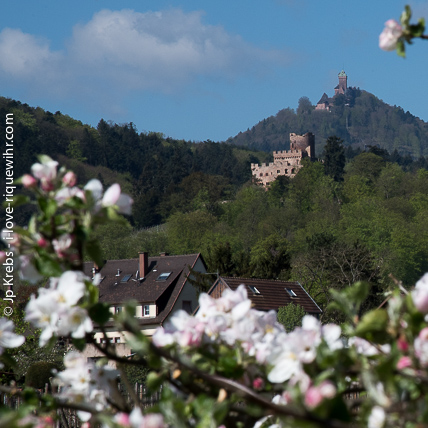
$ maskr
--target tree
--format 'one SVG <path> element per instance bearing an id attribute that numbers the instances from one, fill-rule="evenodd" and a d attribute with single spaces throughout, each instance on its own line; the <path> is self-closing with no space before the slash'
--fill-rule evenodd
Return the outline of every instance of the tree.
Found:
<path id="1" fill-rule="evenodd" d="M 278 309 L 277 318 L 278 322 L 282 324 L 287 332 L 293 331 L 296 327 L 300 327 L 302 324 L 302 320 L 306 313 L 302 306 L 298 304 L 291 303 Z"/>
<path id="2" fill-rule="evenodd" d="M 310 114 L 314 108 L 310 101 L 308 97 L 304 96 L 300 98 L 298 104 L 297 113 L 298 115 L 305 114 Z"/>
<path id="3" fill-rule="evenodd" d="M 324 161 L 324 167 L 326 175 L 328 175 L 338 182 L 343 181 L 344 169 L 346 161 L 345 156 L 345 152 L 343 144 L 343 140 L 335 136 L 332 136 L 327 139 L 322 156 Z"/>
<path id="4" fill-rule="evenodd" d="M 281 276 L 284 280 L 288 276 L 288 272 L 290 268 L 290 246 L 288 241 L 275 235 L 271 235 L 259 241 L 256 244 L 251 250 L 250 257 L 250 266 L 252 270 L 252 276 L 257 278 L 276 279 Z"/>

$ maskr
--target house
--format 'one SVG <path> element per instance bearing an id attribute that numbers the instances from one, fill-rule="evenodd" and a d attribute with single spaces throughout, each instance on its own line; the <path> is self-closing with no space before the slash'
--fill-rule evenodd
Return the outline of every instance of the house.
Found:
<path id="1" fill-rule="evenodd" d="M 319 307 L 299 282 L 291 282 L 275 280 L 248 278 L 224 277 L 219 277 L 208 292 L 209 295 L 214 298 L 219 298 L 225 289 L 236 290 L 240 284 L 244 284 L 247 289 L 248 296 L 252 303 L 253 308 L 261 311 L 278 310 L 278 309 L 291 303 L 300 305 L 304 308 L 305 312 L 318 318 L 322 312 Z"/>
<path id="2" fill-rule="evenodd" d="M 197 289 L 189 282 L 190 269 L 203 273 L 207 271 L 206 266 L 201 254 L 179 255 L 169 255 L 165 253 L 155 257 L 149 257 L 148 252 L 140 252 L 138 258 L 123 260 L 108 260 L 100 270 L 91 263 L 85 263 L 85 273 L 92 278 L 98 272 L 101 276 L 101 281 L 99 285 L 99 302 L 109 303 L 112 314 L 120 312 L 127 301 L 132 300 L 137 303 L 135 315 L 142 332 L 151 337 L 158 326 L 162 326 L 176 310 L 182 309 L 192 314 L 197 306 Z M 119 355 L 129 355 L 130 349 L 125 345 L 126 333 L 116 329 L 113 319 L 105 325 L 107 339 L 102 332 L 95 328 L 95 340 L 99 343 L 107 340 L 120 345 L 116 347 Z M 93 346 L 86 346 L 85 355 L 90 358 L 101 355 Z"/>

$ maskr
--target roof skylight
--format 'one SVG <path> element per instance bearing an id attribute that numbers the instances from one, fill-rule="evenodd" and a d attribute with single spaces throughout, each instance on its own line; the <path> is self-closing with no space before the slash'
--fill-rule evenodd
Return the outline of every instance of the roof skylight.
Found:
<path id="1" fill-rule="evenodd" d="M 163 272 L 165 273 L 161 273 L 156 280 L 157 281 L 164 281 L 168 279 L 172 272 Z"/>
<path id="2" fill-rule="evenodd" d="M 285 289 L 290 296 L 291 297 L 297 297 L 297 294 L 290 288 L 285 288 Z"/>
<path id="3" fill-rule="evenodd" d="M 125 283 L 131 278 L 132 274 L 128 274 L 126 275 L 121 279 L 121 283 Z"/>
<path id="4" fill-rule="evenodd" d="M 254 286 L 250 285 L 248 285 L 249 289 L 253 292 L 253 294 L 259 295 L 261 294 L 259 290 Z"/>

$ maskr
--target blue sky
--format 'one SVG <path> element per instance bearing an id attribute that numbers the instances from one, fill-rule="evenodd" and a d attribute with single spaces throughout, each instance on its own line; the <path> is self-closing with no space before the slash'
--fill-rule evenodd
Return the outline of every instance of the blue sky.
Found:
<path id="1" fill-rule="evenodd" d="M 95 127 L 101 118 L 119 123 L 134 122 L 139 132 L 154 131 L 179 139 L 223 141 L 287 107 L 296 108 L 300 97 L 307 96 L 315 105 L 325 91 L 331 97 L 338 81 L 337 75 L 343 68 L 348 76 L 348 84 L 371 92 L 389 104 L 399 106 L 428 122 L 428 41 L 417 40 L 407 51 L 406 60 L 378 49 L 378 37 L 386 20 L 392 18 L 398 19 L 406 2 L 391 0 L 198 0 L 134 0 L 76 0 L 72 2 L 53 0 L 19 0 L 3 2 L 0 17 L 0 94 L 54 112 L 58 110 Z M 414 12 L 414 20 L 424 15 L 428 20 L 428 1 L 409 2 Z"/>

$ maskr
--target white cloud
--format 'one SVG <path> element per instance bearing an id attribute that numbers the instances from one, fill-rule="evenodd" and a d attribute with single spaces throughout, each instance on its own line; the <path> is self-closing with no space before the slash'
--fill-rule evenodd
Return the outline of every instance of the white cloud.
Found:
<path id="1" fill-rule="evenodd" d="M 3 72 L 14 75 L 18 77 L 27 77 L 32 76 L 34 72 L 44 71 L 48 69 L 59 59 L 57 54 L 51 52 L 49 48 L 49 44 L 46 40 L 27 34 L 18 29 L 5 28 L 0 34 L 0 68 Z"/>
<path id="2" fill-rule="evenodd" d="M 20 84 L 24 83 L 31 84 L 31 90 L 59 97 L 104 97 L 109 93 L 111 97 L 124 96 L 135 91 L 160 91 L 166 93 L 173 93 L 200 77 L 231 79 L 241 74 L 259 73 L 268 70 L 272 65 L 285 64 L 288 60 L 282 51 L 262 49 L 248 43 L 239 36 L 228 33 L 223 27 L 203 24 L 203 12 L 186 13 L 178 9 L 164 11 L 140 13 L 130 10 L 113 11 L 103 10 L 95 14 L 89 22 L 75 26 L 71 37 L 61 51 L 51 51 L 48 41 L 15 29 L 5 28 L 0 34 L 0 75 L 8 81 Z"/>

